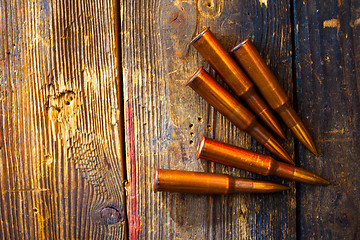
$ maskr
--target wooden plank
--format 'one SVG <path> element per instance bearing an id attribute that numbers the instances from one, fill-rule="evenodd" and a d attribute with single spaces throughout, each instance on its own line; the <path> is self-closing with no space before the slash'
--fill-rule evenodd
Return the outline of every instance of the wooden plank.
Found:
<path id="1" fill-rule="evenodd" d="M 122 184 L 121 147 L 119 132 L 119 111 L 117 85 L 119 81 L 117 74 L 115 52 L 115 26 L 114 7 L 110 1 L 34 1 L 0 0 L 0 19 L 0 71 L 1 75 L 0 90 L 0 239 L 118 239 L 124 235 L 124 201 Z"/>
<path id="2" fill-rule="evenodd" d="M 296 45 L 296 75 L 298 104 L 302 118 L 314 137 L 320 157 L 314 157 L 300 145 L 299 150 L 299 159 L 300 165 L 321 175 L 333 183 L 327 187 L 316 187 L 301 184 L 299 189 L 300 217 L 299 221 L 300 225 L 299 239 L 360 239 L 359 208 L 360 192 L 359 188 L 360 180 L 356 172 L 360 166 L 359 158 L 360 149 L 359 144 L 360 134 L 359 129 L 360 125 L 359 86 L 359 32 L 360 14 L 359 1 L 313 1 L 309 2 L 295 1 Z"/>
<path id="3" fill-rule="evenodd" d="M 251 37 L 291 96 L 292 90 L 292 69 L 290 29 L 290 1 L 134 1 L 122 0 L 121 4 L 122 58 L 125 96 L 127 163 L 129 186 L 129 235 L 131 239 L 288 239 L 296 237 L 296 211 L 295 184 L 286 182 L 293 189 L 285 194 L 263 195 L 203 196 L 197 195 L 153 192 L 153 171 L 154 167 L 175 169 L 223 172 L 238 176 L 256 177 L 251 174 L 218 165 L 212 165 L 195 158 L 196 143 L 203 134 L 221 140 L 251 149 L 266 152 L 245 134 L 236 129 L 226 120 L 217 113 L 191 89 L 184 86 L 187 80 L 202 63 L 209 69 L 202 57 L 188 43 L 203 27 L 209 26 L 229 50 L 244 38 Z M 293 141 L 287 130 L 289 139 L 286 149 L 293 152 Z M 280 182 L 278 178 L 267 178 Z"/>

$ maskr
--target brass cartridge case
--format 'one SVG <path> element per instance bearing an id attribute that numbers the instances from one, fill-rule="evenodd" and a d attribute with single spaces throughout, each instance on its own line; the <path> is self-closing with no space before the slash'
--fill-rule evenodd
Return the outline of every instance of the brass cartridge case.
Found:
<path id="1" fill-rule="evenodd" d="M 231 50 L 233 54 L 246 73 L 247 73 L 258 88 L 272 109 L 276 111 L 281 117 L 285 123 L 292 131 L 298 140 L 313 153 L 317 155 L 315 145 L 309 133 L 299 117 L 291 106 L 288 97 L 286 93 L 270 69 L 266 64 L 255 47 L 248 38 Z"/>
<path id="2" fill-rule="evenodd" d="M 279 184 L 264 181 L 247 179 L 229 176 L 230 175 L 211 173 L 174 170 L 161 169 L 155 169 L 154 186 L 154 191 L 177 192 L 186 193 L 209 194 L 227 194 L 243 192 L 254 193 L 269 193 L 282 191 L 290 189 L 289 187 Z"/>
<path id="3" fill-rule="evenodd" d="M 255 139 L 271 152 L 289 163 L 294 164 L 294 163 L 289 155 L 268 131 L 258 123 L 254 115 L 241 104 L 204 70 L 201 66 L 194 75 L 190 79 L 187 84 L 218 111 L 233 123 L 234 125 L 250 134 Z"/>
<path id="4" fill-rule="evenodd" d="M 297 167 L 274 160 L 272 157 L 262 154 L 257 153 L 238 147 L 211 139 L 203 137 L 198 144 L 197 153 L 197 159 L 201 158 L 202 159 L 241 169 L 266 176 L 271 175 L 310 184 L 325 185 L 330 183 L 328 181 L 313 173 Z"/>
<path id="5" fill-rule="evenodd" d="M 224 80 L 242 100 L 244 100 L 253 111 L 257 115 L 277 134 L 286 140 L 286 137 L 278 122 L 263 100 L 255 91 L 255 89 L 252 83 L 230 55 L 224 48 L 212 33 L 208 27 L 192 40 L 192 44 L 212 67 L 219 73 Z"/>

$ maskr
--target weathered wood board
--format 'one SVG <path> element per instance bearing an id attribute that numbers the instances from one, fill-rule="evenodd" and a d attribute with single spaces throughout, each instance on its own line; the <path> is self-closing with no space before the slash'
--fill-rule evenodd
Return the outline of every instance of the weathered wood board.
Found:
<path id="1" fill-rule="evenodd" d="M 119 82 L 116 63 L 115 20 L 114 7 L 111 1 L 30 1 L 0 0 L 0 9 L 0 132 L 0 239 L 116 239 L 123 238 L 125 231 L 124 218 L 125 214 L 122 182 L 121 147 L 119 131 L 119 109 L 118 100 L 121 96 L 117 90 Z"/>
<path id="2" fill-rule="evenodd" d="M 196 145 L 202 134 L 253 150 L 264 151 L 259 145 L 217 113 L 191 89 L 185 87 L 187 80 L 200 65 L 208 66 L 203 59 L 189 44 L 192 38 L 206 26 L 210 26 L 213 32 L 229 50 L 239 42 L 247 37 L 251 37 L 281 81 L 288 93 L 292 97 L 292 57 L 290 1 L 271 1 L 262 3 L 257 1 L 121 1 L 121 21 L 122 57 L 126 113 L 127 165 L 129 185 L 129 201 L 128 205 L 129 225 L 129 235 L 131 239 L 288 239 L 296 237 L 296 210 L 295 183 L 283 181 L 293 189 L 285 193 L 269 195 L 252 195 L 242 194 L 227 196 L 208 196 L 167 193 L 153 193 L 153 171 L 155 167 L 188 170 L 211 171 L 229 173 L 234 176 L 260 177 L 241 171 L 218 165 L 211 165 L 202 160 L 195 160 Z M 293 141 L 288 131 L 289 140 L 285 148 L 293 152 Z M 280 183 L 281 179 L 271 178 Z"/>
<path id="3" fill-rule="evenodd" d="M 296 84 L 299 112 L 306 125 L 309 126 L 320 153 L 319 157 L 314 157 L 301 146 L 299 146 L 299 165 L 308 169 L 315 169 L 320 174 L 331 181 L 331 186 L 325 187 L 314 187 L 306 185 L 299 185 L 299 224 L 300 228 L 298 234 L 299 239 L 360 239 L 360 216 L 359 212 L 360 192 L 359 186 L 360 182 L 358 171 L 360 167 L 360 129 L 359 82 L 360 7 L 359 1 L 311 1 L 307 3 L 296 0 L 295 7 L 296 45 Z"/>
<path id="4" fill-rule="evenodd" d="M 129 239 L 360 239 L 359 194 L 359 121 L 360 3 L 354 0 L 342 1 L 279 1 L 273 0 L 245 1 L 203 0 L 183 1 L 102 1 L 36 1 L 0 0 L 0 239 L 126 239 L 126 210 L 128 214 Z M 250 37 L 290 96 L 301 117 L 313 136 L 320 154 L 316 158 L 295 141 L 287 129 L 288 142 L 281 142 L 300 166 L 319 174 L 331 181 L 332 185 L 325 187 L 298 184 L 273 177 L 268 178 L 195 159 L 196 144 L 202 135 L 261 152 L 269 153 L 246 134 L 237 129 L 189 88 L 185 84 L 194 71 L 202 64 L 218 81 L 223 82 L 189 43 L 196 34 L 208 25 L 228 50 L 246 37 Z M 289 192 L 269 195 L 238 194 L 226 196 L 208 196 L 153 192 L 153 171 L 154 167 L 227 173 L 231 175 L 270 180 L 283 183 L 291 187 Z M 124 197 L 123 181 L 128 178 L 126 201 Z M 126 150 L 126 169 L 123 160 L 124 150 Z M 116 31 L 121 28 L 120 40 Z M 125 131 L 126 149 L 123 145 Z M 122 117 L 127 125 L 122 125 Z"/>

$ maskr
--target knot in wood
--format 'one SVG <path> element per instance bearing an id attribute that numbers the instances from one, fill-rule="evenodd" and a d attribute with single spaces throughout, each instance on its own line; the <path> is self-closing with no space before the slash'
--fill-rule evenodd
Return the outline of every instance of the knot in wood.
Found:
<path id="1" fill-rule="evenodd" d="M 169 22 L 174 26 L 179 26 L 182 22 L 184 19 L 184 18 L 183 14 L 177 11 L 175 13 L 174 11 L 171 15 Z"/>
<path id="2" fill-rule="evenodd" d="M 100 213 L 103 220 L 108 224 L 114 224 L 120 221 L 121 219 L 121 215 L 119 211 L 113 207 L 104 207 L 101 211 Z"/>

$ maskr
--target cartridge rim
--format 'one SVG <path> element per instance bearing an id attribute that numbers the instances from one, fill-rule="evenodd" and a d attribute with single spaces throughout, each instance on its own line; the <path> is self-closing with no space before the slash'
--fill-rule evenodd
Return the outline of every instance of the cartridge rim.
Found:
<path id="1" fill-rule="evenodd" d="M 249 42 L 250 40 L 251 39 L 247 38 L 246 39 L 234 47 L 230 52 L 234 52 L 235 51 L 240 47 L 245 44 Z"/>
<path id="2" fill-rule="evenodd" d="M 206 27 L 203 31 L 202 29 L 202 33 L 201 31 L 197 36 L 193 38 L 191 42 L 190 41 L 191 44 L 195 42 L 205 33 L 209 30 L 210 30 L 210 27 Z"/>
<path id="3" fill-rule="evenodd" d="M 196 159 L 199 159 L 202 152 L 204 148 L 205 144 L 205 140 L 206 140 L 205 136 L 202 136 L 202 137 L 199 142 L 197 147 L 196 154 Z"/>
<path id="4" fill-rule="evenodd" d="M 196 77 L 203 69 L 203 66 L 201 66 L 190 78 L 186 84 L 187 87 Z"/>
<path id="5" fill-rule="evenodd" d="M 157 192 L 158 178 L 158 169 L 156 168 L 154 168 L 154 176 L 155 174 L 154 180 L 155 178 L 154 185 L 154 192 Z"/>

